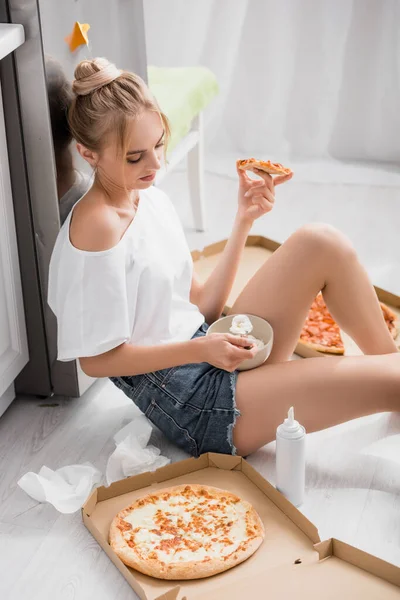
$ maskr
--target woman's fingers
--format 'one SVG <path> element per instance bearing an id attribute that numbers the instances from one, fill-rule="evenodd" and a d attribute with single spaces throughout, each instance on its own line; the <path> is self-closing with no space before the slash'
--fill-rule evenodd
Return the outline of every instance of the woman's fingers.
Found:
<path id="1" fill-rule="evenodd" d="M 260 187 L 252 188 L 246 192 L 245 196 L 253 201 L 257 198 L 262 197 L 263 197 L 267 200 L 273 204 L 275 200 L 275 197 L 273 192 L 269 189 L 264 186 L 258 186 Z"/>
<path id="2" fill-rule="evenodd" d="M 262 180 L 251 180 L 250 185 L 249 183 L 249 188 L 245 194 L 243 195 L 246 197 L 250 196 L 253 192 L 253 190 L 265 187 L 265 182 Z"/>
<path id="3" fill-rule="evenodd" d="M 248 176 L 245 170 L 242 169 L 238 167 L 239 161 L 237 161 L 236 164 L 236 169 L 240 180 L 244 183 L 251 183 L 253 180 L 250 178 Z"/>
<path id="4" fill-rule="evenodd" d="M 233 345 L 240 347 L 246 348 L 247 347 L 252 346 L 253 342 L 252 342 L 248 339 L 245 337 L 241 337 L 233 335 L 233 334 L 228 333 L 224 335 L 226 340 L 227 341 Z"/>
<path id="5" fill-rule="evenodd" d="M 241 348 L 237 350 L 238 354 L 238 359 L 243 360 L 252 358 L 258 353 L 258 349 L 256 345 L 252 345 L 250 348 L 244 349 L 246 348 Z"/>
<path id="6" fill-rule="evenodd" d="M 273 191 L 274 185 L 274 181 L 271 175 L 259 169 L 254 168 L 253 171 L 254 173 L 263 179 L 268 188 L 272 191 Z"/>
<path id="7" fill-rule="evenodd" d="M 286 175 L 284 175 L 276 176 L 274 179 L 274 186 L 279 185 L 289 180 L 293 177 L 293 172 L 290 173 Z"/>

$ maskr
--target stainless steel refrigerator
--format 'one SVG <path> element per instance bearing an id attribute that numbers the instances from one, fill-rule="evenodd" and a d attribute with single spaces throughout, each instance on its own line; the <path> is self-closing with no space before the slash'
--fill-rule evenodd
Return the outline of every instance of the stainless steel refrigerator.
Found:
<path id="1" fill-rule="evenodd" d="M 25 312 L 30 360 L 16 381 L 16 392 L 48 397 L 54 394 L 75 397 L 80 396 L 94 381 L 84 375 L 76 361 L 61 364 L 56 358 L 56 319 L 47 304 L 48 267 L 53 247 L 60 227 L 59 208 L 57 196 L 55 164 L 45 77 L 44 54 L 59 60 L 68 78 L 72 78 L 75 65 L 84 58 L 104 56 L 122 68 L 136 72 L 145 79 L 147 69 L 143 9 L 142 0 L 1 0 L 0 5 L 0 22 L 21 23 L 25 28 L 26 43 L 15 52 L 14 56 L 1 61 L 1 75 L 7 138 Z M 83 46 L 71 53 L 65 41 L 76 21 L 89 24 L 89 46 Z"/>

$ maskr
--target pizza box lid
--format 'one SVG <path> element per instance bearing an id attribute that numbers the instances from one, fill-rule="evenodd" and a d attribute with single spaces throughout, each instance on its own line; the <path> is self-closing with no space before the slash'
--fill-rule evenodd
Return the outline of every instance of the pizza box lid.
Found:
<path id="1" fill-rule="evenodd" d="M 254 235 L 248 237 L 232 289 L 223 312 L 227 314 L 244 287 L 257 271 L 281 244 L 266 237 Z M 215 267 L 226 244 L 227 240 L 223 240 L 207 246 L 201 251 L 195 250 L 192 253 L 195 271 L 201 281 L 205 281 Z M 378 298 L 390 307 L 397 316 L 400 325 L 400 297 L 381 288 L 375 286 Z M 310 348 L 299 341 L 295 351 L 299 355 L 303 357 L 326 357 L 327 355 Z M 342 332 L 346 355 L 361 355 L 362 353 L 353 340 L 346 334 Z M 397 343 L 400 349 L 400 335 L 397 335 Z"/>
<path id="2" fill-rule="evenodd" d="M 153 472 L 148 472 L 116 482 L 110 486 L 96 488 L 82 508 L 82 515 L 85 525 L 140 598 L 144 600 L 191 600 L 195 598 L 219 599 L 243 598 L 245 592 L 259 598 L 258 591 L 268 585 L 268 598 L 288 598 L 281 590 L 304 590 L 304 598 L 312 598 L 311 592 L 316 586 L 313 580 L 330 585 L 330 579 L 336 584 L 337 572 L 343 570 L 345 582 L 354 582 L 352 590 L 359 585 L 372 590 L 372 595 L 362 595 L 366 600 L 378 597 L 374 592 L 378 589 L 386 593 L 385 600 L 400 596 L 400 569 L 335 540 L 321 543 L 316 527 L 282 495 L 242 458 L 235 456 L 207 453 L 196 459 L 192 458 L 166 466 Z M 252 504 L 263 521 L 266 532 L 265 540 L 255 554 L 246 561 L 225 572 L 206 579 L 185 581 L 171 581 L 159 580 L 142 574 L 124 565 L 108 544 L 108 532 L 113 517 L 137 498 L 160 489 L 185 483 L 195 483 L 211 485 L 235 493 Z M 290 587 L 292 580 L 297 581 L 300 588 Z M 368 572 L 368 583 L 365 575 L 360 568 Z M 330 566 L 319 566 L 329 560 Z"/>

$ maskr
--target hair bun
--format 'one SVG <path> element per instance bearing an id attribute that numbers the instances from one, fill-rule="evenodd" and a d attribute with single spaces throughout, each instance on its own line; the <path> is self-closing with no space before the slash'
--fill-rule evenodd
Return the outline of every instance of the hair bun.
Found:
<path id="1" fill-rule="evenodd" d="M 110 83 L 119 77 L 122 72 L 113 64 L 104 58 L 96 58 L 92 60 L 84 60 L 77 65 L 74 75 L 75 79 L 72 85 L 72 89 L 76 95 L 87 95 L 100 88 Z"/>

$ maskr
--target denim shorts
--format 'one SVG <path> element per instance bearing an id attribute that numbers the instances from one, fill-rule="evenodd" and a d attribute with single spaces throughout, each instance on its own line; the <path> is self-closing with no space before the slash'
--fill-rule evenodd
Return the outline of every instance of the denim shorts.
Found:
<path id="1" fill-rule="evenodd" d="M 204 452 L 235 454 L 236 450 L 233 443 L 233 429 L 237 418 L 240 414 L 235 405 L 235 394 L 238 371 L 230 373 L 206 363 L 196 363 L 169 368 L 154 372 L 134 376 L 112 377 L 111 381 L 131 399 L 152 423 L 162 431 L 167 438 L 193 456 L 197 457 Z M 204 336 L 208 328 L 208 324 L 203 324 L 191 339 Z"/>

